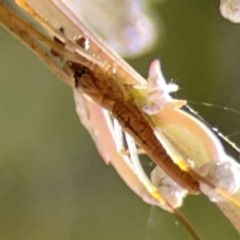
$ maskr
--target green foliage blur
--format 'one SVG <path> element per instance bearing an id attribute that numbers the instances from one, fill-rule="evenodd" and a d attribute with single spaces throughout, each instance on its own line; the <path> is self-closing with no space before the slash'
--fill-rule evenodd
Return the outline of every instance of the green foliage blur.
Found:
<path id="1" fill-rule="evenodd" d="M 100 158 L 90 137 L 86 131 L 80 124 L 76 114 L 71 89 L 58 80 L 37 57 L 2 28 L 0 28 L 0 240 L 154 240 L 185 240 L 192 239 L 175 217 L 160 209 L 146 205 L 142 200 L 137 198 L 125 185 L 111 166 L 106 166 Z M 240 128 L 240 117 L 230 111 L 201 105 L 205 102 L 235 109 L 240 112 L 240 88 L 238 83 L 240 79 L 240 53 L 239 49 L 240 25 L 234 25 L 221 17 L 219 11 L 219 1 L 200 1 L 196 0 L 186 1 L 170 0 L 164 4 L 155 6 L 165 28 L 165 39 L 161 45 L 145 56 L 128 62 L 146 78 L 150 62 L 156 58 L 160 58 L 165 76 L 178 84 L 180 89 L 176 97 L 199 103 L 191 105 L 208 121 L 226 134 L 237 133 Z M 239 236 L 215 205 L 202 196 L 186 198 L 185 205 L 181 210 L 200 234 L 202 239 L 237 240 Z M 240 145 L 239 134 L 230 138 Z"/>

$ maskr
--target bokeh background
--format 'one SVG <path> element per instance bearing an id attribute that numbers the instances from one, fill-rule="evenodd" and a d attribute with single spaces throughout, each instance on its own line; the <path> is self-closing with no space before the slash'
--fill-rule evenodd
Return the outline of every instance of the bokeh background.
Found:
<path id="1" fill-rule="evenodd" d="M 5 240 L 113 240 L 163 240 L 192 239 L 175 217 L 155 207 L 148 206 L 130 191 L 111 167 L 105 165 L 98 154 L 92 140 L 80 123 L 76 114 L 71 90 L 54 76 L 37 57 L 2 28 L 0 28 L 0 239 Z M 160 58 L 167 79 L 173 79 L 180 87 L 180 91 L 174 96 L 198 103 L 192 105 L 209 123 L 218 128 L 238 144 L 240 144 L 239 136 L 240 122 L 239 114 L 222 108 L 202 106 L 206 102 L 218 106 L 230 108 L 240 111 L 240 53 L 239 49 L 240 25 L 235 25 L 220 17 L 218 0 L 206 1 L 193 0 L 189 1 L 170 0 L 161 5 L 154 6 L 165 28 L 165 38 L 156 48 L 147 55 L 129 61 L 131 65 L 145 77 L 150 63 L 154 58 Z M 215 205 L 209 202 L 204 196 L 187 197 L 181 210 L 200 234 L 202 239 L 237 240 L 239 236 Z M 238 158 L 238 154 L 230 150 L 231 154 Z"/>

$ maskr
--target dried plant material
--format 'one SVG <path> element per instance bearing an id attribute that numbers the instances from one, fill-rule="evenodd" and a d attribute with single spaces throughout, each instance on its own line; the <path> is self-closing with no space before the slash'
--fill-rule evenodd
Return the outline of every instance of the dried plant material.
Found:
<path id="1" fill-rule="evenodd" d="M 35 0 L 23 1 L 16 1 L 47 30 L 51 37 L 44 35 L 36 31 L 1 5 L 0 21 L 14 33 L 34 51 L 55 73 L 72 87 L 74 91 L 77 109 L 80 119 L 92 136 L 101 155 L 106 163 L 112 162 L 119 174 L 132 190 L 148 203 L 158 205 L 174 214 L 179 218 L 195 239 L 200 239 L 195 232 L 179 212 L 175 208 L 180 206 L 186 190 L 194 195 L 200 191 L 207 195 L 212 202 L 228 201 L 234 204 L 239 208 L 240 200 L 238 196 L 239 188 L 239 167 L 225 152 L 220 142 L 207 127 L 195 118 L 179 109 L 186 101 L 172 99 L 169 93 L 177 90 L 177 86 L 171 83 L 167 84 L 161 72 L 159 62 L 155 60 L 150 66 L 148 83 L 143 79 L 120 58 L 112 52 L 77 19 L 75 15 L 68 13 L 69 9 L 63 8 L 62 2 L 58 1 L 51 2 L 47 0 L 45 5 L 39 5 Z M 139 161 L 136 144 L 143 149 L 164 173 L 160 179 L 152 174 L 152 182 L 147 176 Z M 122 134 L 126 135 L 127 149 L 121 149 Z M 106 134 L 106 142 L 100 142 L 104 133 L 99 130 L 101 126 Z M 173 200 L 168 201 L 170 190 L 175 192 Z M 102 121 L 96 121 L 96 117 L 100 117 Z M 170 185 L 166 190 L 165 185 Z M 58 22 L 55 17 L 59 17 Z"/>

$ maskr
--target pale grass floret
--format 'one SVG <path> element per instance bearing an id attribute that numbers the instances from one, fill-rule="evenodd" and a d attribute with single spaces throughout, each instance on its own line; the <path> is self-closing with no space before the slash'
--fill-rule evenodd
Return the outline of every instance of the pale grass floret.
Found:
<path id="1" fill-rule="evenodd" d="M 231 195 L 236 194 L 240 189 L 240 170 L 239 165 L 230 157 L 226 153 L 217 137 L 201 121 L 180 109 L 179 106 L 183 105 L 187 101 L 175 100 L 168 94 L 177 89 L 177 85 L 171 83 L 167 84 L 160 70 L 160 63 L 156 59 L 150 66 L 147 90 L 147 100 L 149 95 L 151 99 L 151 109 L 143 105 L 143 110 L 152 116 L 153 119 L 156 124 L 156 132 L 161 142 L 168 150 L 168 154 L 178 163 L 178 159 L 184 159 L 186 164 L 188 165 L 200 174 L 208 179 L 213 183 Z M 204 183 L 201 183 L 201 189 L 204 194 L 208 195 L 211 201 L 224 201 L 225 199 Z M 174 183 L 166 195 L 171 194 L 173 189 L 176 187 Z M 181 188 L 178 195 L 176 192 L 176 195 L 183 196 Z M 156 183 L 156 174 L 153 173 L 155 185 Z M 162 177 L 157 183 L 163 182 Z M 155 170 L 159 172 L 161 170 Z"/>
<path id="2" fill-rule="evenodd" d="M 240 0 L 221 0 L 220 5 L 220 12 L 224 18 L 225 18 L 234 23 L 240 23 Z"/>

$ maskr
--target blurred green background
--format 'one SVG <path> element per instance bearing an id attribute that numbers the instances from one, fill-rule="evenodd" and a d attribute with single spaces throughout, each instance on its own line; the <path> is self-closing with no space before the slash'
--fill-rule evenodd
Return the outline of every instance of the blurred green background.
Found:
<path id="1" fill-rule="evenodd" d="M 89 135 L 80 124 L 76 114 L 71 90 L 52 74 L 38 58 L 2 28 L 0 28 L 0 220 L 0 239 L 7 240 L 113 240 L 184 240 L 192 239 L 175 217 L 157 208 L 146 205 L 128 189 L 112 168 L 105 165 L 99 156 Z M 240 89 L 239 85 L 240 75 L 240 53 L 239 49 L 240 25 L 235 25 L 222 18 L 218 10 L 220 1 L 202 1 L 196 0 L 186 1 L 171 0 L 162 5 L 156 5 L 156 9 L 166 29 L 166 35 L 162 46 L 153 50 L 149 55 L 129 61 L 143 76 L 147 76 L 147 72 L 150 62 L 156 57 L 161 59 L 165 76 L 169 79 L 174 79 L 181 88 L 176 97 L 194 101 L 200 103 L 192 105 L 206 120 L 226 134 L 238 133 L 240 127 L 239 116 L 226 110 L 202 106 L 201 103 L 206 102 L 240 111 Z M 240 239 L 238 235 L 216 206 L 202 196 L 187 198 L 181 210 L 200 234 L 202 239 L 211 240 Z M 239 133 L 230 138 L 240 145 Z"/>

